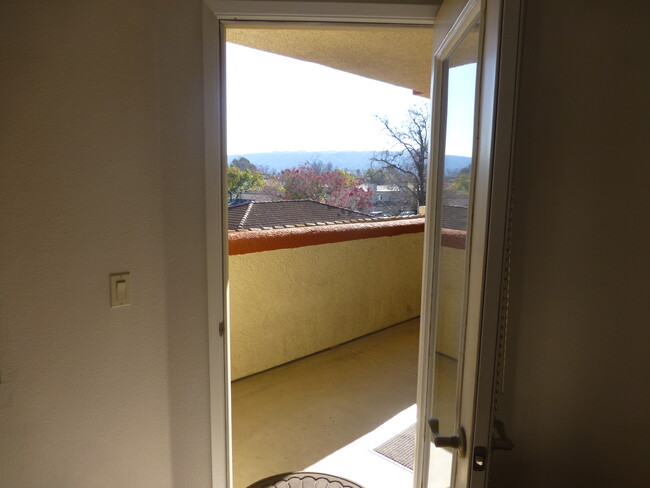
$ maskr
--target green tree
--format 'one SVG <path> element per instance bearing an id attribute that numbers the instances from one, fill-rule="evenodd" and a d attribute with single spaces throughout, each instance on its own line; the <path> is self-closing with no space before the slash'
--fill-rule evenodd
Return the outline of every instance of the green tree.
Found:
<path id="1" fill-rule="evenodd" d="M 261 173 L 252 170 L 246 169 L 243 170 L 236 166 L 228 166 L 227 173 L 228 200 L 231 201 L 238 199 L 243 192 L 253 191 L 261 188 L 264 184 L 264 178 Z"/>
<path id="2" fill-rule="evenodd" d="M 470 177 L 468 173 L 460 173 L 455 179 L 452 185 L 460 194 L 465 195 L 469 195 L 470 187 Z"/>
<path id="3" fill-rule="evenodd" d="M 231 161 L 230 165 L 238 168 L 242 170 L 259 171 L 259 169 L 246 158 L 244 157 L 238 157 L 240 158 L 235 158 Z"/>

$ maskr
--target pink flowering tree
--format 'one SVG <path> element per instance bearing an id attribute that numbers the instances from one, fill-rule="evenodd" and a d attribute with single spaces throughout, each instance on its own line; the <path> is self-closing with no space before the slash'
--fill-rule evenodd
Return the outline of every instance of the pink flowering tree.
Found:
<path id="1" fill-rule="evenodd" d="M 363 188 L 360 180 L 355 177 L 347 171 L 337 169 L 323 172 L 319 172 L 311 165 L 305 163 L 297 167 L 284 170 L 280 173 L 279 178 L 281 184 L 280 195 L 284 200 L 311 200 L 360 211 L 366 211 L 372 204 L 372 192 Z"/>

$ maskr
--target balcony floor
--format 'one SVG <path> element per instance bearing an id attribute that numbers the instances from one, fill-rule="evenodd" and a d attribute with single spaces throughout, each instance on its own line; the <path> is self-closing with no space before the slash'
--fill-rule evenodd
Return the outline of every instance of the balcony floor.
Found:
<path id="1" fill-rule="evenodd" d="M 234 474 L 236 488 L 244 488 L 262 478 L 284 472 L 307 470 L 326 472 L 351 479 L 369 488 L 381 488 L 380 484 L 394 487 L 411 485 L 411 471 L 373 452 L 372 448 L 389 439 L 415 421 L 416 385 L 418 354 L 419 319 L 415 319 L 331 349 L 235 382 L 232 386 Z"/>

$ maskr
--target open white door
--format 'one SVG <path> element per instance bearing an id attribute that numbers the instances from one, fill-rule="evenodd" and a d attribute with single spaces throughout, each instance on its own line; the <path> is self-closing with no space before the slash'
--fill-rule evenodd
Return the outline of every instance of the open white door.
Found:
<path id="1" fill-rule="evenodd" d="M 501 288 L 506 230 L 511 141 L 519 12 L 517 2 L 462 0 L 445 0 L 438 12 L 434 26 L 434 53 L 432 95 L 433 115 L 432 119 L 430 187 L 427 217 L 423 288 L 415 483 L 416 488 L 486 486 L 491 437 L 492 415 L 500 318 Z M 445 187 L 451 184 L 464 188 L 469 198 L 467 233 L 457 237 L 441 227 Z M 452 181 L 446 168 L 452 158 L 457 155 L 471 157 L 471 167 Z M 449 289 L 447 272 L 452 267 L 464 276 L 456 276 L 454 281 L 462 283 L 461 289 Z M 449 264 L 461 260 L 465 266 Z M 449 245 L 456 238 L 456 246 Z"/>

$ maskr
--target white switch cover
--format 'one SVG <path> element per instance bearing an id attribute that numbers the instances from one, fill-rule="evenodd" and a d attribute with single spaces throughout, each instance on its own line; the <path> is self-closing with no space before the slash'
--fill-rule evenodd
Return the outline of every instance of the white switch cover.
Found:
<path id="1" fill-rule="evenodd" d="M 110 275 L 110 279 L 111 307 L 118 307 L 130 305 L 130 273 L 120 273 L 116 274 Z"/>

